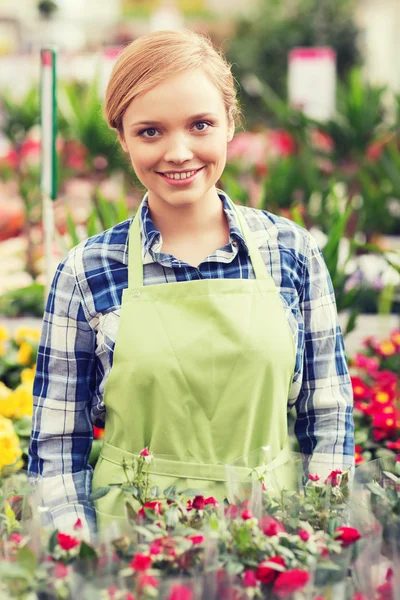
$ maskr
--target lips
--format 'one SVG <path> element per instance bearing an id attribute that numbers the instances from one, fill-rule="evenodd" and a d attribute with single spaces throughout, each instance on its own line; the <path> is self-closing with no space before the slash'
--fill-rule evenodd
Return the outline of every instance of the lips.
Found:
<path id="1" fill-rule="evenodd" d="M 177 179 L 168 177 L 165 173 L 158 173 L 162 178 L 165 182 L 171 186 L 186 186 L 192 183 L 196 178 L 199 174 L 205 167 L 200 168 L 191 172 L 195 171 L 191 176 L 181 179 Z M 183 171 L 180 173 L 188 172 L 192 171 Z M 168 172 L 171 173 L 173 172 Z"/>

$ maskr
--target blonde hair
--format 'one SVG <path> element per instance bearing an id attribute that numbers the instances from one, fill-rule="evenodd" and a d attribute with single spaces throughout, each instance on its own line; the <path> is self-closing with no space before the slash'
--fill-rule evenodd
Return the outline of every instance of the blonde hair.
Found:
<path id="1" fill-rule="evenodd" d="M 230 66 L 223 56 L 215 50 L 208 38 L 190 31 L 167 31 L 154 32 L 140 37 L 127 46 L 118 58 L 111 75 L 107 88 L 104 107 L 105 117 L 109 126 L 122 134 L 123 130 L 122 120 L 124 113 L 132 100 L 140 93 L 146 92 L 169 77 L 190 69 L 202 68 L 213 83 L 221 92 L 229 122 L 239 124 L 240 116 L 234 81 Z"/>

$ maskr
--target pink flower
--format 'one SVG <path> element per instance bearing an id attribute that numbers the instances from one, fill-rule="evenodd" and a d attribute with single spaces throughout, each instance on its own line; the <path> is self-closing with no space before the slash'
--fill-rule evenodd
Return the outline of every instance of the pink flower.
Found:
<path id="1" fill-rule="evenodd" d="M 135 570 L 141 572 L 148 570 L 151 566 L 152 562 L 151 556 L 142 554 L 140 553 L 136 553 L 133 559 L 130 563 L 130 567 Z"/>
<path id="2" fill-rule="evenodd" d="M 241 518 L 244 520 L 249 520 L 253 518 L 253 515 L 251 511 L 247 509 L 245 510 L 243 510 L 241 514 Z"/>
<path id="3" fill-rule="evenodd" d="M 68 567 L 62 563 L 61 562 L 57 562 L 54 569 L 54 575 L 56 579 L 64 579 L 68 574 Z"/>
<path id="4" fill-rule="evenodd" d="M 9 542 L 16 543 L 14 544 L 19 544 L 23 541 L 23 537 L 21 534 L 17 533 L 12 533 L 9 538 Z"/>
<path id="5" fill-rule="evenodd" d="M 315 474 L 311 474 L 311 472 L 308 476 L 308 479 L 312 481 L 312 482 L 316 482 L 320 480 L 320 479 L 319 475 Z"/>
<path id="6" fill-rule="evenodd" d="M 255 572 L 251 570 L 246 570 L 244 574 L 243 581 L 244 588 L 245 587 L 256 587 L 257 585 L 257 578 Z"/>
<path id="7" fill-rule="evenodd" d="M 304 529 L 301 529 L 298 534 L 301 540 L 306 542 L 307 541 L 309 540 L 310 536 L 309 532 Z"/>
<path id="8" fill-rule="evenodd" d="M 141 574 L 139 579 L 138 586 L 139 584 L 139 589 L 143 589 L 145 587 L 150 587 L 154 588 L 159 586 L 159 581 L 151 575 Z"/>
<path id="9" fill-rule="evenodd" d="M 170 593 L 168 597 L 168 600 L 193 600 L 194 596 L 194 595 L 191 589 L 185 586 L 181 585 L 173 585 Z"/>
<path id="10" fill-rule="evenodd" d="M 150 456 L 150 453 L 148 449 L 146 448 L 145 448 L 140 452 L 140 456 L 146 457 Z"/>
<path id="11" fill-rule="evenodd" d="M 162 551 L 162 545 L 163 543 L 161 538 L 155 540 L 151 543 L 149 551 L 151 555 L 157 555 L 161 553 Z"/>
<path id="12" fill-rule="evenodd" d="M 83 526 L 82 522 L 80 518 L 78 518 L 73 527 L 75 531 L 76 530 L 79 530 L 83 528 Z"/>
<path id="13" fill-rule="evenodd" d="M 193 536 L 188 536 L 187 540 L 188 539 L 191 540 L 193 545 L 198 545 L 203 543 L 204 541 L 204 536 L 202 535 L 191 535 Z"/>
<path id="14" fill-rule="evenodd" d="M 295 592 L 304 588 L 309 580 L 310 576 L 307 571 L 299 569 L 293 569 L 279 574 L 273 585 L 272 591 L 280 598 L 286 598 Z"/>
<path id="15" fill-rule="evenodd" d="M 57 536 L 58 543 L 63 550 L 68 551 L 74 548 L 82 543 L 78 539 L 66 534 L 60 533 L 58 533 Z"/>

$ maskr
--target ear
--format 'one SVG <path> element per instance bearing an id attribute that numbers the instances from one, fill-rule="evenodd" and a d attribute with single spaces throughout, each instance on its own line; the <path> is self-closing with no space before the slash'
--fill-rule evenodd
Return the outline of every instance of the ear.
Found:
<path id="1" fill-rule="evenodd" d="M 228 126 L 227 140 L 228 144 L 233 138 L 235 130 L 235 126 L 233 121 L 231 120 Z"/>
<path id="2" fill-rule="evenodd" d="M 118 132 L 118 139 L 121 146 L 124 152 L 128 153 L 128 148 L 123 132 Z"/>

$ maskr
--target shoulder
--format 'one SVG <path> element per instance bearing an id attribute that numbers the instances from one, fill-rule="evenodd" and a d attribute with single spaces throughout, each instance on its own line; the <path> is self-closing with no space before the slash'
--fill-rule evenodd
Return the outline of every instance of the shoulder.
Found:
<path id="1" fill-rule="evenodd" d="M 267 246 L 271 249 L 274 248 L 282 252 L 289 252 L 302 262 L 306 262 L 309 255 L 313 248 L 317 246 L 313 237 L 307 230 L 291 220 L 281 216 L 276 215 L 267 211 L 243 206 L 238 207 L 245 218 L 248 226 L 253 233 L 259 247 Z"/>
<path id="2" fill-rule="evenodd" d="M 127 253 L 129 228 L 133 218 L 132 217 L 108 229 L 85 240 L 70 250 L 64 262 L 78 274 L 81 272 L 88 272 L 107 269 L 109 265 L 116 264 L 127 265 Z"/>

